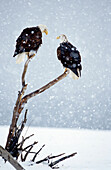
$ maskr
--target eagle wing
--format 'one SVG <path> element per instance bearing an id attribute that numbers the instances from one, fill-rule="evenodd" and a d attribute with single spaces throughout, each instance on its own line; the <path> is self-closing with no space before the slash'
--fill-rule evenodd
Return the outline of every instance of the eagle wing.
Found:
<path id="1" fill-rule="evenodd" d="M 40 27 L 30 27 L 32 28 L 28 28 L 24 29 L 16 41 L 16 47 L 13 57 L 14 57 L 19 54 L 25 52 L 30 52 L 32 50 L 36 51 L 36 53 L 39 47 L 42 43 L 42 33 L 40 29 L 38 28 Z"/>
<path id="2" fill-rule="evenodd" d="M 59 47 L 57 49 L 57 56 L 59 60 L 60 60 L 64 67 L 68 68 L 73 72 L 79 77 L 78 70 L 79 68 L 79 72 L 81 76 L 81 71 L 82 67 L 80 63 L 81 63 L 81 57 L 80 52 L 75 48 L 77 47 L 73 46 L 70 42 L 64 42 L 62 43 L 61 43 Z"/>

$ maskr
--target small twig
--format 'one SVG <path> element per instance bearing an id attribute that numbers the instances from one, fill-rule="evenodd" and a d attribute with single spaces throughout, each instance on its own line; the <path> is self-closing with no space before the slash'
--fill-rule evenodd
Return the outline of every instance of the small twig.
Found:
<path id="1" fill-rule="evenodd" d="M 28 153 L 32 154 L 36 154 L 36 152 L 31 151 Z M 23 150 L 24 152 L 28 152 L 29 151 Z"/>
<path id="2" fill-rule="evenodd" d="M 24 157 L 23 159 L 23 154 L 21 152 L 21 159 L 22 163 L 23 161 Z"/>
<path id="3" fill-rule="evenodd" d="M 64 161 L 64 160 L 74 156 L 78 153 L 76 152 L 67 156 L 65 156 L 55 161 L 50 163 L 49 166 L 52 168 L 54 168 L 55 165 L 62 161 Z"/>
<path id="4" fill-rule="evenodd" d="M 20 136 L 22 131 L 23 131 L 25 125 L 27 120 L 27 115 L 28 109 L 26 109 L 24 117 L 24 121 L 23 119 L 21 126 L 16 133 L 16 135 L 18 138 L 18 140 Z"/>
<path id="5" fill-rule="evenodd" d="M 36 164 L 43 163 L 41 162 L 49 161 L 51 159 L 59 157 L 65 154 L 66 153 L 63 153 L 55 156 L 51 156 L 49 155 L 43 159 L 36 162 Z"/>
<path id="6" fill-rule="evenodd" d="M 49 161 L 49 156 L 48 156 L 43 159 L 36 162 L 36 164 L 39 164 L 46 161 Z"/>
<path id="7" fill-rule="evenodd" d="M 53 159 L 61 156 L 65 154 L 66 153 L 63 153 L 58 155 L 52 156 L 50 156 L 49 159 Z"/>
<path id="8" fill-rule="evenodd" d="M 24 118 L 23 122 L 22 120 L 21 131 L 23 130 L 27 120 L 27 115 L 28 109 L 26 109 L 24 117 Z"/>
<path id="9" fill-rule="evenodd" d="M 32 145 L 26 153 L 23 159 L 22 160 L 24 163 L 26 159 L 31 150 L 32 150 L 33 146 Z"/>
<path id="10" fill-rule="evenodd" d="M 19 149 L 22 150 L 22 147 L 25 141 L 23 135 L 22 137 L 22 141 L 19 143 L 18 143 L 17 147 L 21 148 Z"/>
<path id="11" fill-rule="evenodd" d="M 26 151 L 27 149 L 33 145 L 39 143 L 35 141 L 34 144 L 31 144 L 24 148 L 22 151 Z"/>
<path id="12" fill-rule="evenodd" d="M 25 141 L 34 135 L 34 134 L 31 135 L 25 138 L 22 136 L 22 140 L 17 146 L 19 153 L 20 156 L 20 150 L 21 152 L 21 159 L 23 163 L 23 157 L 22 152 L 26 150 L 24 149 L 23 150 L 23 145 Z M 26 152 L 27 152 L 28 151 L 26 151 Z"/>
<path id="13" fill-rule="evenodd" d="M 22 148 L 24 143 L 24 137 L 22 136 L 22 140 L 21 143 L 18 144 L 18 147 L 19 145 L 21 146 L 19 147 L 18 151 L 19 150 L 19 153 L 20 153 L 20 151 L 22 151 Z M 22 152 L 21 152 L 21 160 L 22 160 Z M 20 154 L 19 155 L 20 155 Z"/>
<path id="14" fill-rule="evenodd" d="M 38 150 L 40 151 L 36 152 L 32 160 L 33 163 L 35 160 L 35 159 L 40 152 L 43 148 L 44 146 L 45 148 L 45 144 Z"/>
<path id="15" fill-rule="evenodd" d="M 22 140 L 17 146 L 17 147 L 21 145 L 22 143 L 22 146 L 24 142 L 31 137 L 35 135 L 33 134 L 31 135 L 30 135 L 27 137 L 22 139 Z"/>
<path id="16" fill-rule="evenodd" d="M 39 142 L 34 142 L 30 147 L 29 149 L 26 153 L 23 159 L 21 160 L 25 161 L 28 155 L 32 149 L 34 145 L 38 143 Z"/>

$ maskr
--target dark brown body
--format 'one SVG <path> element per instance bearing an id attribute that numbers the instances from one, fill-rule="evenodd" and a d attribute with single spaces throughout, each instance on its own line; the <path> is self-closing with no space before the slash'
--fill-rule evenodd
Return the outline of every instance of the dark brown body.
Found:
<path id="1" fill-rule="evenodd" d="M 32 50 L 36 51 L 36 53 L 39 47 L 42 43 L 42 33 L 39 27 L 30 27 L 32 28 L 28 28 L 24 29 L 16 41 L 16 47 L 13 57 L 14 57 L 19 54 L 23 52 L 30 52 Z"/>
<path id="2" fill-rule="evenodd" d="M 60 45 L 57 49 L 57 56 L 58 58 L 61 62 L 65 68 L 68 68 L 79 77 L 79 75 L 81 75 L 82 66 L 81 65 L 81 57 L 79 52 L 76 48 L 76 47 L 72 45 L 72 44 L 67 41 L 67 42 L 60 43 Z M 81 74 L 78 74 L 78 70 L 79 72 Z"/>

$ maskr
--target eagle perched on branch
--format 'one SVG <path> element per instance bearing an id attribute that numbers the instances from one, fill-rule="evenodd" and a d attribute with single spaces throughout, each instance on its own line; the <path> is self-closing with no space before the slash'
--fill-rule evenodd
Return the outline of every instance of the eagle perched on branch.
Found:
<path id="1" fill-rule="evenodd" d="M 43 32 L 46 33 L 47 36 L 48 32 L 48 31 L 46 26 L 41 24 L 40 25 L 36 27 L 26 28 L 24 29 L 16 41 L 16 47 L 13 57 L 17 56 L 16 57 L 16 63 L 18 63 L 18 64 L 22 62 L 24 59 L 27 54 L 27 58 L 28 57 L 34 56 L 37 52 L 39 48 L 42 43 L 42 34 Z"/>
<path id="2" fill-rule="evenodd" d="M 73 46 L 70 42 L 69 43 L 67 38 L 66 36 L 62 34 L 63 35 L 61 35 L 56 38 L 61 40 L 60 46 L 57 49 L 57 56 L 58 58 L 66 69 L 67 70 L 71 71 L 70 72 L 70 76 L 74 79 L 78 79 L 81 75 L 82 66 L 81 65 L 81 59 L 80 52 L 75 48 L 77 47 Z"/>

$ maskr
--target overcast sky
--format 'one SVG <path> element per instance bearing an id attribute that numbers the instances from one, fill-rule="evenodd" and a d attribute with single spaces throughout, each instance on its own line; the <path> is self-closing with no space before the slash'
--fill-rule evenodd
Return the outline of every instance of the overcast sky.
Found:
<path id="1" fill-rule="evenodd" d="M 27 93 L 39 88 L 63 73 L 64 69 L 57 57 L 56 50 L 60 42 L 55 38 L 61 34 L 66 34 L 70 42 L 77 47 L 81 54 L 82 58 L 82 65 L 83 67 L 81 79 L 75 81 L 69 77 L 66 78 L 45 92 L 30 100 L 26 106 L 29 110 L 28 115 L 28 125 L 40 126 L 63 127 L 106 129 L 111 129 L 111 65 L 111 22 L 111 0 L 83 0 L 54 0 L 50 1 L 44 0 L 0 0 L 0 35 L 1 39 L 0 44 L 0 107 L 0 124 L 10 124 L 14 105 L 15 104 L 18 92 L 21 88 L 21 76 L 23 68 L 23 63 L 19 65 L 16 65 L 15 58 L 12 57 L 15 49 L 15 43 L 22 30 L 27 27 L 38 26 L 36 25 L 43 24 L 47 25 L 49 33 L 48 36 L 43 35 L 43 43 L 34 59 L 31 62 L 26 76 L 26 81 L 28 85 Z"/>

